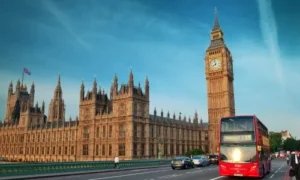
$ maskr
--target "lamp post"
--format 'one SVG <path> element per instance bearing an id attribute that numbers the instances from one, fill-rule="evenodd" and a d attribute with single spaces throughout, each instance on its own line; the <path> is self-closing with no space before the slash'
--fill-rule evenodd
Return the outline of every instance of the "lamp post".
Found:
<path id="1" fill-rule="evenodd" d="M 158 151 L 158 159 L 161 159 L 162 157 L 162 144 L 164 143 L 163 140 L 160 139 L 158 140 L 157 141 L 159 153 Z"/>

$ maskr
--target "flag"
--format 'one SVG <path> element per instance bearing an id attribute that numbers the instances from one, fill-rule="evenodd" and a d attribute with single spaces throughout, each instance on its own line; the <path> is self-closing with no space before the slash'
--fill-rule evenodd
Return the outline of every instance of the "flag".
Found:
<path id="1" fill-rule="evenodd" d="M 30 71 L 28 69 L 25 68 L 24 67 L 23 72 L 29 75 L 31 75 Z"/>

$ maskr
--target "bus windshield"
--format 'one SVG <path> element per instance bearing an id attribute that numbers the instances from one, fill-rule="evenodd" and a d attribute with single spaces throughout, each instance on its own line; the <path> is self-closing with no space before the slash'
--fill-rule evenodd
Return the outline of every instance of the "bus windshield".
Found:
<path id="1" fill-rule="evenodd" d="M 254 131 L 254 118 L 250 116 L 242 116 L 240 117 L 222 118 L 221 121 L 221 132 L 237 132 L 250 131 Z"/>
<path id="2" fill-rule="evenodd" d="M 256 162 L 256 146 L 254 145 L 221 145 L 220 148 L 220 155 L 221 153 L 220 159 L 221 161 L 233 163 L 245 163 Z"/>

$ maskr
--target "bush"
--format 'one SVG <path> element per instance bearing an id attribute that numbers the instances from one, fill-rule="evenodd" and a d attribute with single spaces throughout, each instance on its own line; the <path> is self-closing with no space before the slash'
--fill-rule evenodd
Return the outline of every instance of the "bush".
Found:
<path id="1" fill-rule="evenodd" d="M 190 151 L 189 151 L 185 153 L 186 156 L 195 155 L 201 155 L 206 153 L 201 149 L 195 149 Z"/>

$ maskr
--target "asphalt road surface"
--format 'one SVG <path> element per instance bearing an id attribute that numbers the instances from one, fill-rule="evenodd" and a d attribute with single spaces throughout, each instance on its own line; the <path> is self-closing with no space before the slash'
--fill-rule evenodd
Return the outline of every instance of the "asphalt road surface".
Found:
<path id="1" fill-rule="evenodd" d="M 250 179 L 248 178 L 238 178 L 232 177 L 234 178 L 223 177 L 219 176 L 218 167 L 217 165 L 210 165 L 212 166 L 183 170 L 173 170 L 169 167 L 156 168 L 146 169 L 133 170 L 112 172 L 80 175 L 45 178 L 43 179 L 54 180 L 194 180 L 198 179 L 209 180 L 231 180 Z M 272 161 L 272 169 L 270 173 L 262 179 L 279 180 L 288 180 L 287 175 L 288 167 L 285 160 L 276 159 Z"/>

